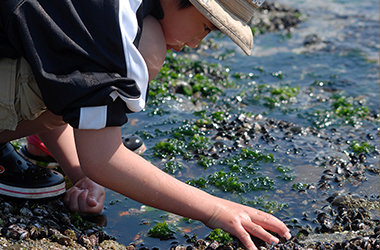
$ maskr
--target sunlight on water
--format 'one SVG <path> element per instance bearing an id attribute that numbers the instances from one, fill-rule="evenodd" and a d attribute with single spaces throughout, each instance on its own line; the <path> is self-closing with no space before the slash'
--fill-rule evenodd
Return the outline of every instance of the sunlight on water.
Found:
<path id="1" fill-rule="evenodd" d="M 334 102 L 350 106 L 357 112 L 368 112 L 360 107 L 368 107 L 369 114 L 379 114 L 379 12 L 379 2 L 373 0 L 361 2 L 358 6 L 357 1 L 318 1 L 300 0 L 294 1 L 284 0 L 279 2 L 295 7 L 307 16 L 307 20 L 289 33 L 284 32 L 266 33 L 255 38 L 255 46 L 251 57 L 247 57 L 238 51 L 231 57 L 219 60 L 211 56 L 207 57 L 197 54 L 194 58 L 215 62 L 230 67 L 230 74 L 241 73 L 254 76 L 250 79 L 237 79 L 237 85 L 233 89 L 227 90 L 225 96 L 242 98 L 245 105 L 243 111 L 255 115 L 263 113 L 264 118 L 294 124 L 288 128 L 280 130 L 278 125 L 271 127 L 262 120 L 257 120 L 258 126 L 268 127 L 269 133 L 274 139 L 274 143 L 268 143 L 260 136 L 252 140 L 249 146 L 266 154 L 272 154 L 275 160 L 270 162 L 253 163 L 252 167 L 258 170 L 244 177 L 239 175 L 239 181 L 247 182 L 255 178 L 266 177 L 274 181 L 273 188 L 264 188 L 244 193 L 234 192 L 224 192 L 212 185 L 203 188 L 208 192 L 239 202 L 252 202 L 264 209 L 269 201 L 277 201 L 276 206 L 287 204 L 284 208 L 276 210 L 274 214 L 281 219 L 300 218 L 303 211 L 311 212 L 326 203 L 325 199 L 334 193 L 354 193 L 364 196 L 378 195 L 379 185 L 378 175 L 370 172 L 366 172 L 366 181 L 358 182 L 354 180 L 346 181 L 342 187 L 335 184 L 328 190 L 301 195 L 292 188 L 297 184 L 318 184 L 325 169 L 336 169 L 336 159 L 347 161 L 354 141 L 368 141 L 378 148 L 378 123 L 373 119 L 362 120 L 349 116 L 332 117 L 331 111 L 334 107 Z M 173 242 L 186 244 L 185 234 L 205 237 L 211 231 L 198 222 L 189 221 L 152 208 L 148 208 L 107 189 L 106 207 L 103 213 L 107 218 L 106 232 L 116 237 L 118 241 L 126 245 L 133 241 L 149 247 L 156 246 L 167 250 Z M 201 106 L 193 106 L 192 102 L 181 96 L 182 102 L 167 99 L 162 109 L 169 112 L 151 116 L 153 107 L 148 107 L 145 112 L 128 116 L 130 120 L 122 129 L 123 134 L 141 131 L 154 135 L 156 130 L 167 131 L 182 126 L 185 119 L 200 119 L 192 114 L 205 108 Z M 173 174 L 182 181 L 207 177 L 218 171 L 227 171 L 227 167 L 217 164 L 205 169 L 193 159 L 187 161 L 178 156 L 178 161 L 182 163 L 182 169 Z M 178 225 L 177 239 L 161 241 L 147 237 L 148 230 L 160 221 L 167 221 Z M 148 149 L 144 156 L 160 168 L 164 168 L 167 161 L 154 156 L 154 146 L 160 141 L 169 139 L 165 134 L 144 140 Z M 296 97 L 287 99 L 285 104 L 276 104 L 277 97 L 273 89 L 264 85 L 277 87 L 283 91 L 299 87 Z M 379 167 L 378 154 L 369 154 L 365 164 Z M 226 38 L 214 38 L 228 49 L 237 48 Z M 320 41 L 307 47 L 304 42 L 312 36 Z M 266 88 L 265 97 L 256 94 Z M 319 125 L 319 133 L 311 129 Z M 241 110 L 230 108 L 237 113 Z M 333 111 L 338 114 L 339 108 Z"/>

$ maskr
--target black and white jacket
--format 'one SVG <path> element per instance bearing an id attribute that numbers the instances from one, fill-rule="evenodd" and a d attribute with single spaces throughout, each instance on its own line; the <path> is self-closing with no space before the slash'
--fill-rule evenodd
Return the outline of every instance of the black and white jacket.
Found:
<path id="1" fill-rule="evenodd" d="M 158 0 L 0 0 L 0 57 L 16 58 L 22 56 L 29 62 L 40 89 L 47 108 L 55 114 L 62 116 L 65 121 L 75 128 L 84 129 L 98 129 L 110 126 L 119 126 L 127 122 L 126 113 L 137 112 L 143 109 L 146 102 L 148 87 L 148 77 L 147 66 L 137 48 L 141 34 L 143 17 L 151 13 L 157 18 L 164 17 Z"/>

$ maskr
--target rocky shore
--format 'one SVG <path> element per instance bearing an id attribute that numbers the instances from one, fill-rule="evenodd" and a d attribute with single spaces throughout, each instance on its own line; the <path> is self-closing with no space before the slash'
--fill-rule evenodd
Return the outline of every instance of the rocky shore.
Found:
<path id="1" fill-rule="evenodd" d="M 104 249 L 149 250 L 145 247 L 132 244 L 125 246 L 120 244 L 103 232 L 102 228 L 75 213 L 70 212 L 59 199 L 40 201 L 17 200 L 1 197 L 0 202 L 0 222 L 1 226 L 0 249 L 31 249 L 35 250 L 50 249 Z M 308 228 L 300 228 L 299 233 L 290 240 L 275 244 L 269 245 L 255 238 L 255 243 L 261 250 L 270 249 L 371 249 L 379 249 L 379 223 L 373 214 L 379 211 L 379 199 L 365 199 L 349 195 L 347 196 L 338 196 L 331 200 L 330 205 L 321 208 L 314 219 L 309 217 L 318 225 L 314 231 Z M 170 250 L 237 250 L 245 248 L 235 238 L 232 243 L 224 244 L 208 239 L 188 239 L 188 245 L 173 245 Z"/>

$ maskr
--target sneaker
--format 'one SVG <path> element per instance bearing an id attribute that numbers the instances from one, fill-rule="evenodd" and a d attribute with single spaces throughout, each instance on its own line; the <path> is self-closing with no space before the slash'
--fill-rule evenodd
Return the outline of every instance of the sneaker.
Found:
<path id="1" fill-rule="evenodd" d="M 121 138 L 125 147 L 137 154 L 142 155 L 146 151 L 146 147 L 142 139 L 142 138 L 137 135 L 133 134 L 131 134 Z"/>
<path id="2" fill-rule="evenodd" d="M 34 164 L 35 165 L 52 168 L 55 168 L 59 166 L 58 162 L 51 156 L 50 155 L 44 156 L 38 156 L 30 154 L 27 150 L 26 145 L 25 145 L 19 149 L 19 154 L 26 160 Z"/>
<path id="3" fill-rule="evenodd" d="M 0 194 L 17 198 L 36 199 L 55 197 L 65 193 L 65 179 L 61 174 L 51 169 L 35 165 L 25 160 L 15 149 L 10 143 L 0 146 Z"/>

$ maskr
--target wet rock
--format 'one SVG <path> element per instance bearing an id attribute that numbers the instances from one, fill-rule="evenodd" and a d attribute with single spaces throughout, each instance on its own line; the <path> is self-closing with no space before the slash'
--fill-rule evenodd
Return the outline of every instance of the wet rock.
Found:
<path id="1" fill-rule="evenodd" d="M 304 20 L 304 18 L 297 9 L 285 6 L 278 3 L 272 3 L 264 2 L 260 8 L 258 13 L 254 17 L 251 22 L 253 26 L 257 27 L 265 31 L 275 31 L 280 30 L 289 29 L 296 26 Z"/>
<path id="2" fill-rule="evenodd" d="M 290 128 L 290 131 L 294 134 L 301 134 L 305 133 L 304 129 L 302 127 L 298 126 L 294 126 Z"/>
<path id="3" fill-rule="evenodd" d="M 29 217 L 28 218 L 33 216 L 33 214 L 31 210 L 27 208 L 24 207 L 20 209 L 20 215 L 25 217 Z"/>
<path id="4" fill-rule="evenodd" d="M 191 86 L 188 82 L 183 81 L 179 81 L 176 83 L 175 92 L 176 93 L 182 94 L 184 95 L 191 96 L 193 94 L 193 90 Z"/>
<path id="5" fill-rule="evenodd" d="M 307 35 L 304 40 L 304 46 L 306 47 L 317 44 L 318 43 L 322 41 L 322 39 L 316 34 L 309 34 L 311 35 Z"/>

